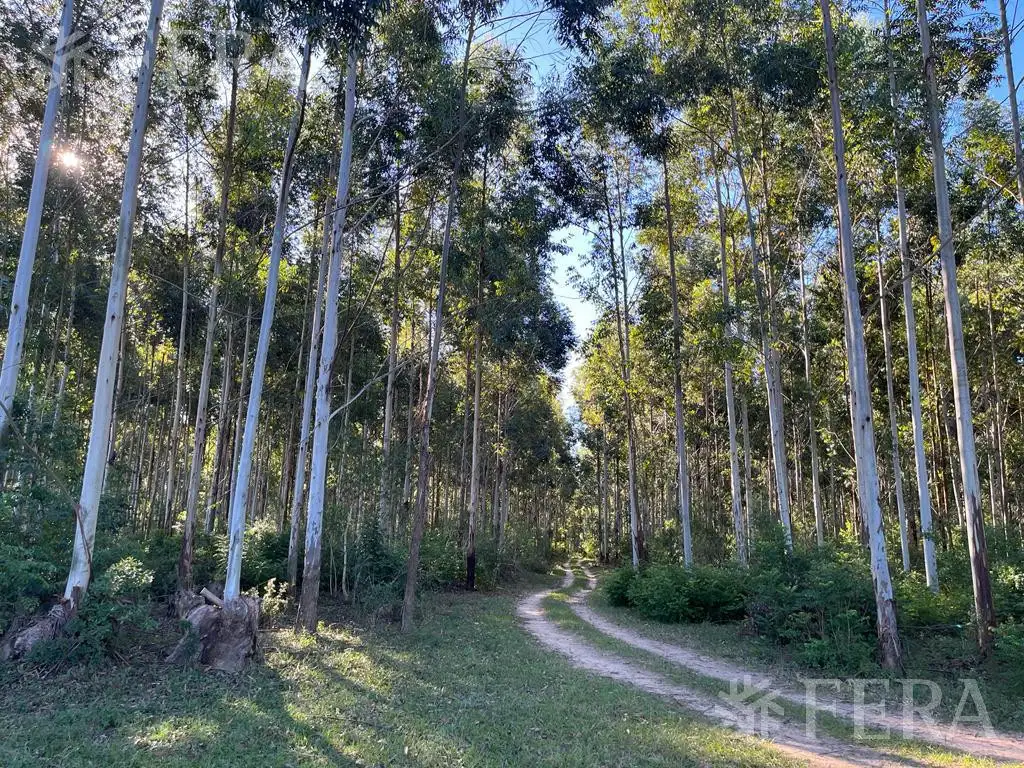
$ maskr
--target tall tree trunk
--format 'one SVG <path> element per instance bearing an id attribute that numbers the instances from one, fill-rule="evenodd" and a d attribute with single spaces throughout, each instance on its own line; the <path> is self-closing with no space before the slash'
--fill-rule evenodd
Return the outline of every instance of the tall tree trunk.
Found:
<path id="1" fill-rule="evenodd" d="M 803 257 L 800 259 L 799 270 L 801 313 L 801 325 L 805 380 L 808 388 L 808 428 L 811 459 L 812 489 L 812 500 L 815 522 L 816 542 L 818 547 L 824 546 L 824 515 L 822 503 L 820 481 L 820 471 L 815 414 L 816 397 L 813 383 L 808 325 L 808 311 Z"/>
<path id="2" fill-rule="evenodd" d="M 957 284 L 952 224 L 946 177 L 943 136 L 939 116 L 939 97 L 925 0 L 917 0 L 917 13 L 926 78 L 929 122 L 937 213 L 939 227 L 941 272 L 945 302 L 947 331 L 951 359 L 960 464 L 963 484 L 963 499 L 970 557 L 979 647 L 983 655 L 991 651 L 992 631 L 996 621 L 988 567 L 970 394 L 959 292 Z"/>
<path id="3" fill-rule="evenodd" d="M 193 453 L 191 459 L 182 547 L 179 559 L 177 578 L 179 591 L 192 591 L 192 565 L 196 512 L 206 448 L 210 383 L 217 326 L 218 299 L 226 247 L 226 233 L 229 197 L 233 166 L 233 147 L 237 113 L 238 67 L 232 66 L 220 193 L 218 216 L 218 227 L 212 275 L 204 352 L 196 412 Z"/>
<path id="4" fill-rule="evenodd" d="M 909 245 L 909 232 L 899 147 L 899 96 L 896 83 L 894 58 L 891 42 L 889 0 L 884 0 L 883 27 L 886 48 L 892 125 L 895 181 L 905 323 L 906 328 L 908 373 L 915 452 L 915 468 L 927 585 L 934 591 L 938 591 L 939 583 L 933 531 L 931 499 L 928 482 L 928 469 L 926 456 L 918 361 L 916 321 L 912 293 L 912 269 Z"/>
<path id="5" fill-rule="evenodd" d="M 320 260 L 310 328 L 310 341 L 304 385 L 299 440 L 295 468 L 295 474 L 290 513 L 290 522 L 287 573 L 289 587 L 293 592 L 297 586 L 298 566 L 299 535 L 306 484 L 310 427 L 317 368 L 319 364 L 321 337 L 321 318 L 325 295 L 325 284 L 328 266 L 331 259 L 332 227 L 330 223 L 333 219 L 331 212 L 332 199 L 325 202 L 325 210 Z"/>
<path id="6" fill-rule="evenodd" d="M 35 163 L 23 236 L 12 292 L 5 348 L 0 373 L 0 441 L 4 436 L 10 423 L 24 346 L 25 333 L 29 307 L 30 290 L 38 242 L 57 120 L 61 101 L 65 69 L 70 52 L 67 48 L 73 22 L 73 0 L 64 0 L 59 31 L 54 50 L 49 84 Z"/>
<path id="7" fill-rule="evenodd" d="M 739 131 L 738 113 L 734 94 L 730 89 L 730 128 L 735 147 L 734 156 L 742 190 L 748 227 L 752 272 L 758 309 L 762 356 L 764 364 L 769 416 L 770 442 L 779 514 L 788 550 L 792 550 L 792 528 L 791 524 L 786 453 L 783 402 L 781 388 L 781 363 L 773 332 L 772 310 L 769 306 L 762 272 L 756 228 Z"/>
<path id="8" fill-rule="evenodd" d="M 1012 130 L 1012 134 L 1015 164 L 1015 174 L 1018 191 L 1018 201 L 1024 206 L 1024 152 L 1022 148 L 1020 125 L 1020 119 L 1017 101 L 1017 84 L 1013 67 L 1011 38 L 1007 15 L 1006 0 L 999 0 L 1000 23 L 1003 45 L 1004 61 Z"/>
<path id="9" fill-rule="evenodd" d="M 479 508 L 480 486 L 480 436 L 482 421 L 481 402 L 482 376 L 482 341 L 483 333 L 482 316 L 484 296 L 484 261 L 486 249 L 487 217 L 487 154 L 485 148 L 484 163 L 482 174 L 482 196 L 479 237 L 478 270 L 476 298 L 476 322 L 474 351 L 472 442 L 470 464 L 470 486 L 466 546 L 466 586 L 468 590 L 475 590 L 476 564 L 476 531 Z"/>
<path id="10" fill-rule="evenodd" d="M 307 508 L 303 583 L 297 618 L 298 625 L 307 632 L 315 632 L 320 580 L 322 525 L 325 501 L 331 408 L 329 392 L 331 376 L 338 340 L 338 306 L 343 252 L 342 243 L 348 208 L 353 139 L 357 66 L 356 50 L 350 46 L 347 59 L 343 137 L 332 229 L 332 250 L 327 276 L 322 342 L 315 395 L 316 402 Z"/>
<path id="11" fill-rule="evenodd" d="M 134 225 L 151 87 L 155 65 L 163 0 L 153 0 L 149 18 L 144 50 L 137 80 L 137 87 L 121 202 L 119 230 L 115 247 L 107 305 L 93 400 L 92 417 L 80 499 L 75 511 L 77 523 L 71 567 L 65 590 L 65 597 L 75 607 L 89 585 L 100 494 L 109 445 L 109 433 L 112 415 L 115 373 L 122 332 Z"/>
<path id="12" fill-rule="evenodd" d="M 725 388 L 728 426 L 731 506 L 737 557 L 742 566 L 748 562 L 746 533 L 743 517 L 742 496 L 737 438 L 736 412 L 731 351 L 727 351 L 725 366 Z M 722 197 L 719 170 L 715 168 L 715 181 L 720 253 L 720 275 L 726 338 L 730 341 L 733 337 L 733 326 L 730 307 L 726 241 L 727 237 L 725 208 Z"/>
<path id="13" fill-rule="evenodd" d="M 234 351 L 234 335 L 233 324 L 228 323 L 227 336 L 222 359 L 220 398 L 216 438 L 213 451 L 214 469 L 204 517 L 204 530 L 207 534 L 212 533 L 215 519 L 219 516 L 218 508 L 223 495 L 224 487 L 230 483 L 229 476 L 230 437 L 229 414 L 230 392 L 233 379 L 232 370 Z"/>
<path id="14" fill-rule="evenodd" d="M 681 539 L 685 568 L 693 566 L 689 470 L 687 465 L 684 412 L 682 390 L 681 359 L 681 326 L 676 269 L 675 246 L 667 158 L 667 151 L 662 156 L 663 188 L 665 199 L 666 226 L 672 311 L 673 379 L 677 473 L 678 511 L 681 533 Z M 737 539 L 739 548 L 744 548 Z"/>
<path id="15" fill-rule="evenodd" d="M 886 386 L 891 443 L 893 479 L 897 508 L 901 547 L 902 565 L 904 572 L 910 572 L 910 552 L 905 501 L 903 489 L 902 468 L 900 459 L 898 429 L 898 420 L 894 392 L 893 357 L 886 281 L 884 275 L 880 236 L 875 238 L 878 247 L 877 260 L 877 267 L 886 374 Z"/>
<path id="16" fill-rule="evenodd" d="M 880 501 L 866 347 L 853 247 L 852 226 L 848 195 L 845 161 L 845 147 L 835 60 L 835 43 L 831 20 L 830 0 L 821 0 L 831 107 L 834 153 L 836 165 L 840 244 L 844 291 L 851 402 L 859 510 L 867 527 L 877 614 L 877 626 L 883 666 L 888 669 L 898 669 L 902 664 L 892 585 L 888 566 Z"/>
<path id="17" fill-rule="evenodd" d="M 224 597 L 226 601 L 236 599 L 240 591 L 240 580 L 245 522 L 245 511 L 247 507 L 253 450 L 258 423 L 264 379 L 277 293 L 295 151 L 304 117 L 306 100 L 306 90 L 312 52 L 312 36 L 308 32 L 303 49 L 296 95 L 296 103 L 285 150 L 272 241 L 265 298 L 255 355 L 242 441 L 237 466 L 237 476 L 229 510 L 228 532 L 229 536 L 228 556 Z"/>
<path id="18" fill-rule="evenodd" d="M 189 231 L 190 173 L 190 152 L 186 135 L 186 157 L 184 211 L 184 223 L 186 246 L 182 261 L 182 282 L 181 313 L 178 344 L 176 356 L 176 372 L 175 395 L 170 436 L 170 453 L 168 470 L 166 474 L 165 501 L 162 526 L 164 530 L 170 530 L 178 511 L 175 506 L 179 438 L 181 423 L 181 408 L 184 389 L 188 303 L 188 275 L 191 256 L 191 235 Z"/>
<path id="19" fill-rule="evenodd" d="M 393 511 L 394 474 L 392 464 L 392 435 L 396 401 L 395 381 L 397 373 L 398 355 L 398 339 L 400 320 L 401 259 L 402 231 L 401 233 L 402 211 L 400 171 L 396 163 L 395 209 L 394 235 L 395 239 L 390 321 L 389 326 L 388 370 L 385 391 L 385 408 L 382 441 L 382 455 L 379 509 L 379 526 L 381 533 L 386 535 L 390 530 Z"/>
<path id="20" fill-rule="evenodd" d="M 419 461 L 416 504 L 402 607 L 402 630 L 409 633 L 414 627 L 414 609 L 421 545 L 427 513 L 427 489 L 430 459 L 430 437 L 433 403 L 437 385 L 438 362 L 443 324 L 449 254 L 451 249 L 452 232 L 458 200 L 459 178 L 465 144 L 466 101 L 469 77 L 469 67 L 476 22 L 475 6 L 470 12 L 466 44 L 462 66 L 462 77 L 457 116 L 457 133 L 440 261 L 435 315 L 429 353 L 426 388 L 421 409 Z"/>

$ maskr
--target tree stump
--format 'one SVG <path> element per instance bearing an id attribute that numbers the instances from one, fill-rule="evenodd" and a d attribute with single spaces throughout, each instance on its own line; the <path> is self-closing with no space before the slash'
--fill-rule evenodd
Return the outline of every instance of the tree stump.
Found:
<path id="1" fill-rule="evenodd" d="M 28 656 L 34 647 L 41 642 L 53 639 L 62 631 L 67 623 L 75 615 L 75 604 L 70 600 L 62 598 L 45 614 L 30 621 L 25 625 L 12 626 L 0 644 L 0 661 L 16 660 Z"/>
<path id="2" fill-rule="evenodd" d="M 261 606 L 259 599 L 245 595 L 222 604 L 202 604 L 192 609 L 185 618 L 189 625 L 189 630 L 166 660 L 171 663 L 185 663 L 197 661 L 214 669 L 233 673 L 241 671 L 256 650 Z"/>

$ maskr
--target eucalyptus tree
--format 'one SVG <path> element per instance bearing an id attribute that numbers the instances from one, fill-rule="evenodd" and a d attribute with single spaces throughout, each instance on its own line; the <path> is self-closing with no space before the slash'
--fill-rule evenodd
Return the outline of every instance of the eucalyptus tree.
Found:
<path id="1" fill-rule="evenodd" d="M 153 0 L 150 10 L 132 115 L 131 131 L 123 185 L 118 236 L 115 245 L 102 341 L 93 398 L 92 417 L 80 499 L 75 508 L 75 536 L 71 568 L 63 595 L 73 611 L 87 589 L 92 573 L 92 558 L 98 515 L 99 500 L 109 449 L 115 382 L 124 323 L 124 313 L 144 145 L 163 6 L 163 0 Z"/>
<path id="2" fill-rule="evenodd" d="M 959 289 L 957 283 L 955 246 L 945 161 L 945 144 L 940 116 L 940 96 L 927 9 L 924 0 L 917 0 L 917 19 L 924 65 L 929 134 L 933 169 L 935 200 L 938 223 L 939 251 L 946 320 L 946 330 L 953 384 L 960 468 L 963 485 L 963 499 L 970 559 L 978 644 L 984 655 L 991 651 L 992 631 L 996 621 L 988 563 L 971 398 Z"/>
<path id="3" fill-rule="evenodd" d="M 26 325 L 29 311 L 29 296 L 44 206 L 44 202 L 67 62 L 73 51 L 74 42 L 71 38 L 74 18 L 74 0 L 64 0 L 57 37 L 54 45 L 50 77 L 41 127 L 24 230 L 12 292 L 5 349 L 0 367 L 0 440 L 4 437 L 10 422 L 24 347 Z"/>
<path id="4" fill-rule="evenodd" d="M 876 602 L 877 626 L 883 665 L 889 669 L 898 669 L 903 665 L 897 626 L 892 584 L 887 559 L 877 469 L 873 418 L 863 318 L 860 306 L 860 292 L 858 287 L 846 166 L 846 154 L 836 59 L 836 45 L 831 19 L 831 0 L 821 0 L 820 4 L 824 28 L 826 59 L 830 98 L 833 146 L 837 179 L 837 202 L 839 221 L 840 254 L 842 267 L 850 390 L 859 507 L 868 531 L 871 570 Z"/>
<path id="5" fill-rule="evenodd" d="M 280 267 L 283 252 L 295 155 L 305 115 L 307 85 L 313 52 L 315 34 L 327 25 L 325 9 L 306 7 L 306 3 L 299 3 L 293 8 L 284 7 L 285 23 L 297 27 L 303 38 L 294 110 L 281 170 L 263 310 L 251 381 L 243 435 L 239 452 L 235 484 L 228 515 L 228 557 L 224 596 L 227 601 L 239 595 L 245 516 L 248 505 L 253 455 L 276 300 Z M 336 29 L 327 29 L 326 34 L 334 34 Z"/>

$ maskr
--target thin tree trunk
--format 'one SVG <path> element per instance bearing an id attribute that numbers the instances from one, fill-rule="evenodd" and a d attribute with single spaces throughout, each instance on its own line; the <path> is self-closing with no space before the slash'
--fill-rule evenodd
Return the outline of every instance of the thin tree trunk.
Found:
<path id="1" fill-rule="evenodd" d="M 192 563 L 195 522 L 207 437 L 208 407 L 213 357 L 217 326 L 218 299 L 226 247 L 226 232 L 229 196 L 233 166 L 233 149 L 237 112 L 238 66 L 232 66 L 218 214 L 218 230 L 214 258 L 203 360 L 197 404 L 193 451 L 191 461 L 182 546 L 177 572 L 178 590 L 183 591 L 192 591 Z"/>
<path id="2" fill-rule="evenodd" d="M 912 273 L 906 203 L 899 152 L 899 97 L 896 84 L 894 55 L 892 51 L 890 25 L 890 11 L 888 0 L 884 0 L 883 27 L 887 56 L 893 140 L 894 166 L 904 309 L 906 329 L 908 374 L 915 453 L 915 469 L 918 494 L 926 580 L 932 591 L 938 591 L 939 583 L 933 531 L 931 499 L 928 482 L 928 469 L 926 456 L 918 361 L 916 321 L 912 293 Z"/>
<path id="3" fill-rule="evenodd" d="M 178 447 L 181 423 L 181 406 L 184 390 L 188 301 L 188 274 L 191 255 L 191 236 L 189 230 L 190 153 L 186 136 L 186 158 L 184 212 L 184 222 L 186 249 L 182 259 L 182 290 L 178 348 L 176 356 L 176 374 L 175 395 L 170 436 L 170 453 L 169 466 L 166 475 L 166 494 L 164 511 L 163 528 L 168 531 L 173 524 L 177 511 L 174 506 L 176 493 Z"/>
<path id="4" fill-rule="evenodd" d="M 321 333 L 321 318 L 325 295 L 325 284 L 328 266 L 331 258 L 331 220 L 330 211 L 332 200 L 325 202 L 325 210 L 320 260 L 310 328 L 310 340 L 303 394 L 301 422 L 290 514 L 290 521 L 287 574 L 289 589 L 294 592 L 297 584 L 298 568 L 298 543 L 306 484 L 311 417 L 317 370 L 320 355 Z"/>
<path id="5" fill-rule="evenodd" d="M 878 246 L 877 265 L 886 375 L 886 387 L 890 428 L 893 479 L 896 498 L 900 536 L 903 572 L 910 572 L 910 552 L 905 501 L 903 489 L 902 468 L 900 459 L 898 429 L 898 420 L 895 400 L 894 387 L 892 346 L 887 291 L 883 268 L 883 261 L 880 238 L 876 237 L 876 242 Z"/>
<path id="6" fill-rule="evenodd" d="M 946 177 L 943 136 L 939 118 L 939 100 L 925 0 L 917 0 L 917 13 L 926 77 L 930 133 L 937 213 L 939 227 L 941 272 L 945 302 L 948 340 L 950 349 L 959 450 L 968 543 L 970 557 L 979 648 L 984 656 L 991 650 L 992 630 L 996 622 L 988 565 L 981 501 L 965 345 L 963 333 L 959 292 L 957 284 L 952 224 Z"/>
<path id="7" fill-rule="evenodd" d="M 482 338 L 483 334 L 482 317 L 484 294 L 484 260 L 486 247 L 487 157 L 485 149 L 484 164 L 482 175 L 482 198 L 480 222 L 480 245 L 478 257 L 478 273 L 476 297 L 476 322 L 474 352 L 473 398 L 472 442 L 470 465 L 470 487 L 466 547 L 466 563 L 467 571 L 466 586 L 468 590 L 475 590 L 476 562 L 476 535 L 480 490 L 480 436 L 482 421 L 481 402 L 482 374 Z"/>
<path id="8" fill-rule="evenodd" d="M 222 370 L 219 407 L 216 439 L 213 452 L 214 470 L 204 518 L 204 530 L 207 534 L 212 533 L 220 501 L 223 496 L 223 486 L 230 481 L 226 477 L 230 469 L 228 457 L 230 444 L 228 420 L 231 385 L 233 380 L 232 371 L 234 344 L 233 324 L 228 323 L 226 342 L 222 360 Z"/>
<path id="9" fill-rule="evenodd" d="M 102 340 L 93 399 L 93 409 L 80 500 L 75 510 L 76 529 L 72 561 L 64 595 L 74 608 L 86 590 L 92 574 L 92 556 L 97 522 L 99 501 L 108 450 L 118 352 L 121 340 L 134 225 L 151 87 L 155 65 L 163 0 L 153 0 L 149 18 L 144 50 L 137 80 L 137 88 L 121 202 L 119 230 L 115 247 Z"/>
<path id="10" fill-rule="evenodd" d="M 329 392 L 331 376 L 338 340 L 338 306 L 343 252 L 342 241 L 347 216 L 353 141 L 357 60 L 355 49 L 350 46 L 347 58 L 343 138 L 332 230 L 332 251 L 327 276 L 322 343 L 316 386 L 316 403 L 307 508 L 303 583 L 297 618 L 298 626 L 308 632 L 315 632 L 317 623 L 317 606 L 320 584 L 322 523 L 324 512 L 331 408 Z"/>
<path id="11" fill-rule="evenodd" d="M 1024 152 L 1022 148 L 1019 114 L 1017 100 L 1017 84 L 1013 67 L 1011 38 L 1007 16 L 1006 0 L 999 0 L 1000 24 L 1002 37 L 1005 69 L 1012 130 L 1012 134 L 1015 164 L 1015 175 L 1017 183 L 1019 203 L 1024 206 Z"/>
<path id="12" fill-rule="evenodd" d="M 784 420 L 779 353 L 774 344 L 772 312 L 767 302 L 750 192 L 743 161 L 735 96 L 730 89 L 731 131 L 735 146 L 734 155 L 743 194 L 751 253 L 752 275 L 757 299 L 762 356 L 764 363 L 769 418 L 771 455 L 775 470 L 774 474 L 779 514 L 788 550 L 792 551 L 792 529 L 790 515 L 788 480 L 786 461 Z"/>
<path id="13" fill-rule="evenodd" d="M 830 93 L 834 154 L 836 164 L 841 258 L 843 275 L 851 402 L 859 509 L 867 527 L 877 614 L 877 626 L 883 666 L 888 669 L 898 669 L 902 664 L 892 585 L 888 566 L 880 502 L 865 339 L 853 247 L 852 227 L 848 196 L 845 160 L 845 149 L 835 57 L 835 44 L 831 20 L 830 0 L 821 0 Z"/>
<path id="14" fill-rule="evenodd" d="M 277 293 L 295 151 L 304 117 L 306 100 L 306 89 L 312 53 L 312 36 L 308 32 L 303 49 L 296 95 L 296 103 L 283 160 L 264 303 L 251 380 L 243 435 L 237 467 L 237 476 L 230 506 L 228 527 L 229 537 L 228 557 L 224 597 L 225 601 L 236 599 L 239 594 L 246 507 L 248 499 L 253 450 L 257 427 Z"/>
<path id="15" fill-rule="evenodd" d="M 10 423 L 24 346 L 25 333 L 29 309 L 30 290 L 37 248 L 58 114 L 61 101 L 65 69 L 69 58 L 68 39 L 72 33 L 74 0 L 64 0 L 59 31 L 55 46 L 47 95 L 34 169 L 22 242 L 13 286 L 5 348 L 0 373 L 0 441 L 4 436 Z"/>
<path id="16" fill-rule="evenodd" d="M 748 560 L 746 532 L 743 517 L 742 496 L 737 439 L 736 412 L 731 353 L 727 350 L 725 365 L 725 388 L 727 412 L 729 447 L 730 481 L 731 506 L 737 558 L 741 565 L 746 565 Z M 717 206 L 720 253 L 720 274 L 725 327 L 727 341 L 734 337 L 729 295 L 729 283 L 727 270 L 726 219 L 719 174 L 716 167 L 715 172 L 716 202 Z"/>
<path id="17" fill-rule="evenodd" d="M 470 11 L 469 24 L 462 68 L 462 80 L 458 106 L 456 143 L 449 192 L 448 207 L 444 229 L 439 271 L 435 316 L 428 363 L 426 390 L 421 411 L 419 462 L 416 504 L 402 607 L 402 630 L 407 633 L 413 629 L 415 599 L 421 544 L 427 513 L 427 488 L 430 459 L 430 437 L 433 403 L 437 384 L 438 362 L 443 323 L 448 264 L 459 189 L 459 176 L 465 144 L 466 103 L 469 75 L 470 56 L 476 23 L 475 8 Z"/>
<path id="18" fill-rule="evenodd" d="M 684 410 L 683 405 L 681 365 L 681 331 L 672 212 L 666 152 L 662 154 L 663 187 L 664 191 L 672 316 L 673 376 L 675 429 L 677 468 L 678 510 L 680 524 L 684 566 L 689 569 L 693 564 L 689 469 L 687 465 Z M 744 547 L 738 538 L 738 546 L 741 551 Z"/>
<path id="19" fill-rule="evenodd" d="M 396 163 L 395 214 L 395 241 L 389 337 L 388 370 L 385 391 L 385 409 L 382 442 L 382 458 L 380 488 L 379 526 L 382 533 L 386 535 L 391 529 L 390 522 L 393 516 L 393 499 L 392 434 L 395 410 L 398 338 L 400 319 L 401 259 L 402 235 L 401 231 L 402 213 L 400 174 Z"/>

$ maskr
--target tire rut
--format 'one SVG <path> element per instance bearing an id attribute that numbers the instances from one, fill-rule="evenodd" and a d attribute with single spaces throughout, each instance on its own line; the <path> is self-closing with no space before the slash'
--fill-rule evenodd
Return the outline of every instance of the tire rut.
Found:
<path id="1" fill-rule="evenodd" d="M 636 631 L 617 624 L 600 615 L 586 603 L 586 599 L 597 587 L 597 578 L 585 565 L 582 569 L 587 579 L 587 587 L 579 591 L 568 603 L 578 617 L 605 635 L 700 675 L 731 684 L 740 683 L 770 692 L 778 699 L 794 704 L 806 706 L 807 692 L 779 683 L 764 673 L 703 654 L 686 647 L 652 639 Z M 926 743 L 956 752 L 1017 764 L 1024 762 L 1024 739 L 1009 734 L 981 733 L 952 725 L 933 724 L 917 721 L 904 723 L 903 718 L 875 713 L 869 707 L 860 714 L 863 726 L 900 735 L 905 738 Z M 852 723 L 856 722 L 853 704 L 829 696 L 818 689 L 816 710 Z M 567 579 L 570 586 L 573 580 L 571 569 Z"/>
<path id="2" fill-rule="evenodd" d="M 823 735 L 808 735 L 803 725 L 785 721 L 773 716 L 755 716 L 756 728 L 751 729 L 752 721 L 743 709 L 730 707 L 721 699 L 676 683 L 621 656 L 595 648 L 572 633 L 562 629 L 545 614 L 543 601 L 556 590 L 547 589 L 527 596 L 520 601 L 517 609 L 524 626 L 542 645 L 567 657 L 573 666 L 607 678 L 615 680 L 677 703 L 716 724 L 730 728 L 759 739 L 769 748 L 811 766 L 826 768 L 853 768 L 869 766 L 923 765 L 918 761 L 903 759 L 866 747 L 849 744 Z M 560 589 L 568 589 L 574 582 L 573 572 L 568 567 Z"/>

